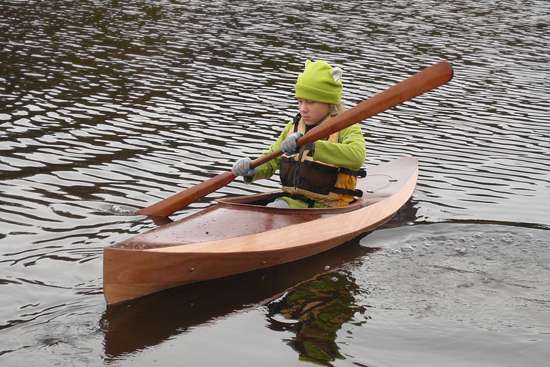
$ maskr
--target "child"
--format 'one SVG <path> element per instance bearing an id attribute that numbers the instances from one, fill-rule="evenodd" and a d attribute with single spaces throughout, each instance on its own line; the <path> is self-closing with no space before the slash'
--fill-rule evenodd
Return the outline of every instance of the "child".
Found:
<path id="1" fill-rule="evenodd" d="M 297 146 L 297 140 L 311 128 L 342 112 L 341 96 L 342 94 L 341 69 L 333 67 L 323 60 L 313 62 L 307 59 L 304 71 L 298 76 L 295 87 L 295 95 L 298 101 L 299 112 L 294 119 L 287 124 L 278 138 L 265 153 L 281 150 L 284 154 L 280 157 L 265 163 L 254 169 L 250 169 L 250 158 L 241 158 L 233 165 L 232 170 L 235 175 L 244 177 L 245 183 L 271 177 L 279 168 L 282 187 L 285 194 L 267 205 L 271 207 L 286 208 L 308 208 L 345 207 L 358 196 L 362 195 L 361 191 L 355 189 L 358 177 L 364 177 L 365 172 L 361 167 L 366 157 L 365 142 L 359 125 L 355 124 L 331 135 L 328 139 L 301 146 Z"/>

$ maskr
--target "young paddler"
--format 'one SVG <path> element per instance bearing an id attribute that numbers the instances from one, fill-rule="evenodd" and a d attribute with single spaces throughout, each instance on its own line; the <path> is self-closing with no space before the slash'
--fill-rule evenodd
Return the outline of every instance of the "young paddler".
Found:
<path id="1" fill-rule="evenodd" d="M 292 121 L 288 122 L 278 138 L 264 154 L 280 150 L 284 153 L 281 157 L 265 163 L 254 169 L 250 169 L 251 158 L 240 158 L 231 169 L 236 176 L 243 176 L 246 183 L 271 177 L 278 169 L 284 194 L 267 206 L 282 208 L 307 208 L 344 207 L 362 194 L 356 187 L 357 178 L 365 175 L 365 171 L 361 168 L 366 158 L 365 142 L 360 126 L 355 124 L 331 135 L 328 139 L 322 140 L 303 146 L 297 146 L 297 140 L 310 129 L 322 123 L 331 117 L 343 112 L 344 108 L 341 100 L 343 87 L 341 78 L 342 74 L 341 68 L 333 67 L 323 60 L 313 61 L 307 60 L 303 72 L 298 76 L 295 86 L 295 95 L 297 99 L 299 112 Z"/>

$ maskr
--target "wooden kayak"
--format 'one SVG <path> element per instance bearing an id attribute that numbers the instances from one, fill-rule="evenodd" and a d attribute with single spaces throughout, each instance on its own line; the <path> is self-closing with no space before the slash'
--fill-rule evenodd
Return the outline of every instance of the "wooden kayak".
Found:
<path id="1" fill-rule="evenodd" d="M 210 206 L 172 223 L 166 224 L 104 249 L 103 277 L 105 297 L 108 305 L 114 304 L 134 299 L 166 289 L 186 284 L 224 277 L 294 261 L 317 254 L 340 245 L 385 223 L 407 202 L 412 195 L 417 182 L 418 166 L 417 158 L 404 157 L 368 169 L 367 176 L 358 180 L 358 187 L 366 194 L 345 208 L 309 209 L 291 209 L 269 208 L 263 205 L 282 193 L 276 192 L 234 197 L 219 200 Z"/>

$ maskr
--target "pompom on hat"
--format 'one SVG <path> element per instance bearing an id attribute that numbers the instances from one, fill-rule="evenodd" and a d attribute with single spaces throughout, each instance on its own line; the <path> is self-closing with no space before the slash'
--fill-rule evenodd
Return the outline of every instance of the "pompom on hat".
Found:
<path id="1" fill-rule="evenodd" d="M 306 60 L 304 71 L 298 76 L 295 86 L 295 97 L 308 100 L 332 104 L 339 104 L 341 100 L 343 86 L 341 81 L 342 69 L 335 67 L 334 68 L 325 61 L 321 60 L 316 61 Z"/>

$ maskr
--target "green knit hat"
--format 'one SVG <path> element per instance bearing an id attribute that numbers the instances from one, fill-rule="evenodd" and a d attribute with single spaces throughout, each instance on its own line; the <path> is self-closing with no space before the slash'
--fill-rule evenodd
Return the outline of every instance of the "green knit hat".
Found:
<path id="1" fill-rule="evenodd" d="M 321 60 L 316 61 L 306 60 L 304 71 L 298 76 L 295 87 L 295 94 L 296 98 L 300 98 L 308 100 L 332 104 L 340 104 L 342 94 L 341 69 L 333 67 L 326 62 Z"/>

